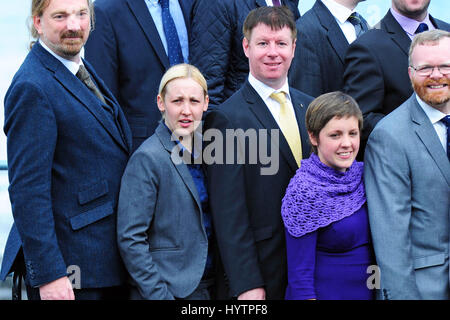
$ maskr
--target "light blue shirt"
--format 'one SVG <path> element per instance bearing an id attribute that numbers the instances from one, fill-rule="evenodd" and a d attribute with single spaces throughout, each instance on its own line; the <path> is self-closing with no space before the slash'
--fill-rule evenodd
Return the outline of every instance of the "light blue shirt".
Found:
<path id="1" fill-rule="evenodd" d="M 188 37 L 187 30 L 183 14 L 178 0 L 169 0 L 169 7 L 170 13 L 174 21 L 181 47 L 184 62 L 188 63 L 189 50 L 188 47 Z M 165 49 L 167 55 L 167 43 L 162 22 L 162 15 L 161 17 L 162 10 L 158 0 L 147 0 L 145 1 L 151 15 L 159 34 L 161 40 Z"/>

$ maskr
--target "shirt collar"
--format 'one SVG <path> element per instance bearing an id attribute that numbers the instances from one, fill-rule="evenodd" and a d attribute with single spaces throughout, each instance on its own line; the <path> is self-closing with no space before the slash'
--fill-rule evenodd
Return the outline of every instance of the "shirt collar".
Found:
<path id="1" fill-rule="evenodd" d="M 193 139 L 193 154 L 191 155 L 193 159 L 197 159 L 201 154 L 202 147 L 202 134 L 197 130 L 193 132 L 195 136 L 197 137 Z M 161 121 L 164 126 L 168 131 L 170 135 L 172 140 L 182 151 L 184 153 L 185 151 L 189 153 L 189 152 L 173 134 L 173 133 L 170 129 L 166 124 L 165 121 Z"/>
<path id="2" fill-rule="evenodd" d="M 269 98 L 271 94 L 275 92 L 279 92 L 283 91 L 286 95 L 288 100 L 290 100 L 289 86 L 287 77 L 284 84 L 281 88 L 276 90 L 257 79 L 250 73 L 249 74 L 248 81 L 257 92 L 264 101 L 265 101 Z"/>
<path id="3" fill-rule="evenodd" d="M 328 0 L 322 0 L 325 6 L 329 9 L 332 14 L 341 24 L 345 23 L 350 16 L 355 10 L 351 10 L 344 6 L 334 1 Z"/>
<path id="4" fill-rule="evenodd" d="M 72 74 L 76 75 L 77 71 L 78 72 L 80 65 L 83 65 L 82 59 L 80 57 L 80 63 L 77 63 L 73 61 L 63 58 L 55 53 L 49 48 L 48 48 L 44 42 L 39 40 L 40 45 L 46 50 L 53 56 L 63 64 Z"/>
<path id="5" fill-rule="evenodd" d="M 151 6 L 155 7 L 159 6 L 159 0 L 146 0 L 147 3 Z"/>
<path id="6" fill-rule="evenodd" d="M 433 125 L 438 122 L 442 120 L 446 115 L 440 111 L 435 108 L 434 108 L 426 103 L 416 94 L 416 97 L 417 101 L 422 108 Z"/>
<path id="7" fill-rule="evenodd" d="M 418 27 L 421 23 L 425 23 L 429 26 L 429 30 L 434 29 L 433 25 L 431 22 L 429 14 L 427 14 L 426 18 L 422 21 L 420 22 L 418 21 L 402 15 L 396 11 L 391 7 L 390 10 L 392 14 L 397 21 L 406 33 L 411 37 L 413 37 Z"/>

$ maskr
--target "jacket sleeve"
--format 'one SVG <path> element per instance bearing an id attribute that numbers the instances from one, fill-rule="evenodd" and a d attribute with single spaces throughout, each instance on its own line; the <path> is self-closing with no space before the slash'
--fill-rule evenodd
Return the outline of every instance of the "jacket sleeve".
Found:
<path id="1" fill-rule="evenodd" d="M 51 104 L 51 100 L 46 94 L 44 89 L 31 82 L 20 82 L 13 85 L 7 93 L 5 101 L 5 125 L 4 129 L 7 136 L 8 170 L 10 183 L 9 192 L 13 215 L 22 243 L 28 282 L 31 286 L 37 287 L 67 275 L 66 265 L 59 247 L 55 227 L 51 191 L 54 152 L 57 140 L 57 125 Z"/>
<path id="2" fill-rule="evenodd" d="M 375 126 L 384 116 L 382 112 L 383 106 L 383 102 L 385 95 L 385 85 L 382 71 L 380 67 L 384 61 L 378 61 L 378 58 L 366 44 L 362 43 L 358 39 L 351 44 L 348 49 L 345 61 L 344 82 L 344 91 L 356 100 L 360 107 L 364 117 L 364 126 L 362 139 L 366 140 Z"/>
<path id="3" fill-rule="evenodd" d="M 230 61 L 233 32 L 233 27 L 232 22 L 237 17 L 230 16 L 230 12 L 228 6 L 229 1 L 223 1 L 197 0 L 192 10 L 191 33 L 190 42 L 189 46 L 190 50 L 190 63 L 196 66 L 200 70 L 207 80 L 209 97 L 211 105 L 217 105 L 224 101 L 225 98 L 223 93 L 228 69 Z"/>
<path id="4" fill-rule="evenodd" d="M 94 66 L 95 70 L 100 77 L 111 91 L 116 99 L 117 98 L 120 102 L 120 94 L 119 71 L 118 46 L 113 26 L 107 13 L 100 6 L 95 6 L 95 28 L 91 33 L 87 42 L 84 47 L 85 51 L 85 59 Z"/>
<path id="5" fill-rule="evenodd" d="M 264 283 L 258 260 L 258 256 L 253 231 L 251 227 L 246 199 L 246 188 L 244 166 L 236 161 L 239 147 L 236 142 L 230 145 L 224 138 L 222 145 L 216 144 L 217 163 L 213 163 L 205 157 L 204 161 L 208 164 L 207 168 L 208 188 L 214 227 L 221 257 L 229 282 L 231 296 L 235 297 L 248 290 L 263 287 Z M 214 129 L 218 136 L 225 137 L 226 129 L 234 128 L 227 117 L 221 112 L 217 110 L 208 113 L 205 122 L 205 140 L 209 141 L 210 129 Z M 229 159 L 225 152 L 229 152 L 233 147 L 235 159 Z M 213 149 L 213 142 L 205 150 L 205 156 Z"/>
<path id="6" fill-rule="evenodd" d="M 147 153 L 137 150 L 129 161 L 126 168 L 122 179 L 119 197 L 117 220 L 117 229 L 119 250 L 129 274 L 137 285 L 139 293 L 144 299 L 153 300 L 173 300 L 174 298 L 170 292 L 166 283 L 162 278 L 157 266 L 153 261 L 148 238 L 148 231 L 151 227 L 157 202 L 158 192 L 158 175 L 155 171 L 156 163 Z"/>
<path id="7" fill-rule="evenodd" d="M 408 160 L 402 151 L 402 142 L 398 141 L 387 129 L 377 127 L 370 137 L 365 152 L 365 184 L 367 199 L 370 225 L 377 262 L 380 269 L 382 293 L 385 299 L 421 299 L 416 283 L 415 271 L 413 263 L 412 250 L 412 242 L 410 232 L 410 223 L 412 211 L 411 182 L 409 174 Z"/>

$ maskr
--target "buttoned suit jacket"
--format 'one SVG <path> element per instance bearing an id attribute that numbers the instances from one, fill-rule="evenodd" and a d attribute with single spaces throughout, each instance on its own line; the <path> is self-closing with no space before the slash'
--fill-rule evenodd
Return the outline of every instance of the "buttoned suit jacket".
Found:
<path id="1" fill-rule="evenodd" d="M 85 46 L 85 57 L 94 67 L 100 76 L 105 82 L 119 102 L 131 127 L 133 138 L 133 152 L 147 138 L 153 134 L 161 117 L 156 101 L 160 80 L 165 72 L 170 66 L 169 61 L 157 29 L 147 6 L 144 0 L 98 0 L 94 2 L 95 10 L 95 26 Z M 179 1 L 189 36 L 190 14 L 192 0 Z"/>
<path id="2" fill-rule="evenodd" d="M 380 121 L 369 138 L 365 154 L 365 182 L 370 224 L 376 257 L 381 277 L 381 294 L 383 299 L 449 299 L 450 290 L 448 254 L 450 227 L 450 164 L 445 151 L 431 122 L 413 95 L 402 105 Z"/>
<path id="3" fill-rule="evenodd" d="M 116 233 L 116 212 L 120 181 L 131 151 L 131 133 L 123 113 L 114 97 L 89 64 L 84 60 L 86 68 L 109 104 L 115 111 L 114 117 L 103 108 L 102 103 L 88 88 L 59 61 L 37 42 L 33 47 L 15 76 L 5 97 L 5 119 L 4 130 L 7 136 L 9 192 L 14 222 L 5 250 L 0 278 L 5 279 L 22 247 L 26 270 L 26 282 L 34 288 L 67 275 L 69 271 L 78 270 L 80 288 L 95 288 L 115 286 L 125 283 L 126 273 L 117 248 Z"/>
<path id="4" fill-rule="evenodd" d="M 160 123 L 154 135 L 147 139 L 134 153 L 130 159 L 122 179 L 119 203 L 117 227 L 119 247 L 126 266 L 132 278 L 133 288 L 131 298 L 136 299 L 164 299 L 185 298 L 197 288 L 204 272 L 208 253 L 208 239 L 203 222 L 203 213 L 199 195 L 193 179 L 186 164 L 181 161 L 178 148 L 164 124 Z"/>
<path id="5" fill-rule="evenodd" d="M 342 90 L 344 84 L 343 80 L 345 55 L 349 44 L 342 30 L 336 21 L 336 19 L 322 1 L 317 0 L 311 9 L 298 19 L 296 23 L 298 32 L 294 59 L 289 72 L 289 82 L 291 86 L 311 96 L 316 97 L 324 93 L 335 91 Z"/>
<path id="6" fill-rule="evenodd" d="M 221 105 L 211 109 L 206 115 L 205 124 L 205 141 L 207 138 L 209 129 L 216 129 L 226 138 L 227 129 L 241 129 L 249 134 L 253 131 L 258 141 L 248 141 L 244 147 L 242 142 L 231 143 L 224 138 L 224 149 L 217 149 L 224 155 L 223 164 L 213 163 L 207 166 L 208 184 L 213 221 L 219 250 L 226 276 L 228 296 L 236 296 L 248 290 L 260 287 L 265 287 L 267 299 L 284 299 L 285 290 L 287 283 L 286 253 L 283 222 L 281 216 L 281 201 L 290 180 L 294 175 L 298 167 L 291 151 L 275 120 L 264 102 L 247 80 L 242 88 Z M 290 87 L 290 91 L 302 142 L 302 158 L 309 157 L 310 151 L 304 120 L 305 112 L 312 98 Z M 262 161 L 261 155 L 266 147 L 273 160 L 277 157 L 278 170 L 270 174 L 262 174 L 261 169 L 269 167 L 266 161 Z M 230 146 L 235 147 L 233 162 L 229 158 L 231 151 Z M 259 156 L 257 161 L 249 159 L 249 153 Z M 243 151 L 241 161 L 237 160 L 239 150 Z M 279 132 L 279 140 L 275 135 Z M 205 148 L 212 147 L 212 143 Z"/>
<path id="7" fill-rule="evenodd" d="M 366 140 L 379 120 L 391 112 L 409 98 L 413 92 L 408 73 L 408 56 L 411 40 L 389 10 L 383 19 L 375 27 L 364 34 L 351 44 L 348 49 L 345 60 L 344 85 L 344 91 L 353 97 L 358 103 L 364 115 L 364 125 L 362 139 Z M 436 28 L 450 31 L 450 25 L 430 16 L 430 20 Z"/>

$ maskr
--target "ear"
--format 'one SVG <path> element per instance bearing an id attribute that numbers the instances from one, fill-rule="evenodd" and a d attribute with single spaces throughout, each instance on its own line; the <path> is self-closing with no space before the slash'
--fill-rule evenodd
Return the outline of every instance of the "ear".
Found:
<path id="1" fill-rule="evenodd" d="M 207 94 L 205 97 L 205 102 L 203 110 L 203 112 L 206 112 L 208 108 L 209 102 L 209 97 Z"/>
<path id="2" fill-rule="evenodd" d="M 408 68 L 408 74 L 411 81 L 413 80 L 413 78 L 415 71 L 410 65 Z"/>
<path id="3" fill-rule="evenodd" d="M 42 34 L 41 21 L 41 17 L 37 15 L 35 16 L 33 16 L 33 23 L 34 27 L 40 36 Z"/>
<path id="4" fill-rule="evenodd" d="M 244 37 L 242 41 L 243 49 L 245 54 L 247 58 L 249 57 L 248 52 L 249 45 L 249 41 L 248 39 Z"/>
<path id="5" fill-rule="evenodd" d="M 158 94 L 157 99 L 157 103 L 158 109 L 162 112 L 166 111 L 165 110 L 165 107 L 163 99 L 160 94 L 159 96 Z"/>
<path id="6" fill-rule="evenodd" d="M 309 139 L 312 145 L 316 147 L 318 146 L 318 139 L 312 134 L 313 133 L 308 131 L 308 133 Z"/>

